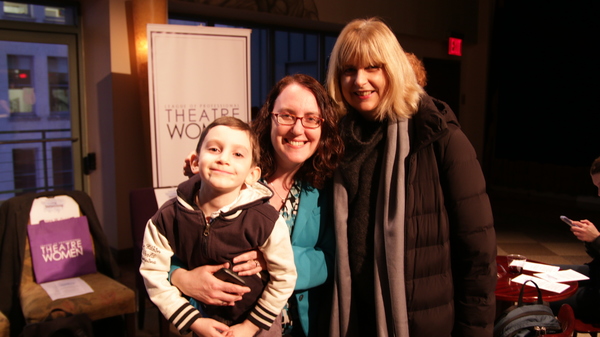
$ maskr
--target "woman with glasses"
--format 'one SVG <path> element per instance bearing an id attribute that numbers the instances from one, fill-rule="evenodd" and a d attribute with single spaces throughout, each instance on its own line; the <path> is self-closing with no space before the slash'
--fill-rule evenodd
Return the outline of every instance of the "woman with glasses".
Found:
<path id="1" fill-rule="evenodd" d="M 342 156 L 343 144 L 337 129 L 338 115 L 336 105 L 319 82 L 307 75 L 298 74 L 282 78 L 270 92 L 265 103 L 252 123 L 252 128 L 260 136 L 262 181 L 274 191 L 270 202 L 280 213 L 286 221 L 290 232 L 294 258 L 298 275 L 294 292 L 284 313 L 284 333 L 293 336 L 314 336 L 327 331 L 330 314 L 330 288 L 326 287 L 333 278 L 333 265 L 335 246 L 332 222 L 331 193 L 330 179 Z M 185 294 L 207 304 L 230 303 L 238 299 L 229 289 L 235 289 L 236 285 L 226 285 L 211 275 L 222 266 L 207 266 L 188 271 L 182 268 L 176 269 L 171 273 L 171 282 Z M 250 252 L 234 259 L 233 263 L 239 263 L 232 268 L 241 275 L 250 275 L 266 268 L 265 263 L 257 252 Z"/>

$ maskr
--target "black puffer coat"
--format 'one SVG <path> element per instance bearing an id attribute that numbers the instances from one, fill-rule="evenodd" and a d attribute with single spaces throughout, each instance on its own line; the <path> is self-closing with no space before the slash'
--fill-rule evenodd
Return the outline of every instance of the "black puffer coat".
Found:
<path id="1" fill-rule="evenodd" d="M 485 181 L 473 147 L 459 127 L 455 115 L 445 103 L 426 96 L 421 102 L 421 109 L 409 122 L 411 148 L 406 163 L 407 178 L 406 187 L 406 267 L 405 274 L 410 336 L 447 336 L 450 330 L 454 336 L 491 336 L 495 312 L 496 258 L 496 241 L 491 207 L 486 191 Z"/>

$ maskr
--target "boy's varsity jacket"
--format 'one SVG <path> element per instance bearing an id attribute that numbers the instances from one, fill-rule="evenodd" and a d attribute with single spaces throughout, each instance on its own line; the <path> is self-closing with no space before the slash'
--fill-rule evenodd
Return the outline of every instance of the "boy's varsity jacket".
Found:
<path id="1" fill-rule="evenodd" d="M 221 317 L 223 309 L 231 310 L 224 315 L 233 315 L 227 318 L 235 323 L 248 319 L 260 328 L 269 329 L 293 292 L 297 275 L 296 272 L 288 227 L 277 211 L 268 202 L 273 192 L 260 182 L 244 188 L 234 203 L 211 215 L 211 222 L 207 223 L 205 214 L 196 206 L 195 199 L 200 187 L 200 177 L 196 176 L 178 185 L 177 197 L 166 202 L 148 222 L 145 231 L 140 272 L 143 277 L 150 298 L 169 321 L 175 325 L 182 334 L 189 333 L 191 324 L 202 315 L 180 292 L 168 279 L 172 255 L 176 255 L 190 269 L 204 265 L 214 265 L 231 262 L 233 258 L 247 251 L 258 248 L 262 252 L 266 262 L 269 278 L 265 287 L 259 274 L 244 278 L 253 291 L 244 295 L 243 300 L 236 302 L 236 307 L 203 306 L 203 310 L 208 317 L 215 315 Z"/>

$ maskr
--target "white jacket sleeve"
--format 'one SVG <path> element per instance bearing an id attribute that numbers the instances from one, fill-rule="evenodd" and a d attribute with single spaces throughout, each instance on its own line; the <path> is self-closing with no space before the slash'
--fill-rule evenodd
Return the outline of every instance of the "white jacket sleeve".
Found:
<path id="1" fill-rule="evenodd" d="M 290 239 L 289 230 L 283 218 L 280 215 L 270 236 L 263 246 L 259 247 L 264 257 L 267 264 L 267 269 L 270 275 L 270 279 L 255 307 L 249 314 L 248 319 L 256 325 L 264 329 L 268 329 L 280 313 L 292 294 L 294 289 L 297 276 L 294 260 L 293 252 Z"/>
<path id="2" fill-rule="evenodd" d="M 178 288 L 174 286 L 169 282 L 168 278 L 173 252 L 168 241 L 157 229 L 153 222 L 149 220 L 146 226 L 142 249 L 142 261 L 139 269 L 144 281 L 149 296 L 152 301 L 166 318 L 177 327 L 181 334 L 185 334 L 189 333 L 191 324 L 197 319 L 201 317 L 200 313 L 181 293 Z"/>

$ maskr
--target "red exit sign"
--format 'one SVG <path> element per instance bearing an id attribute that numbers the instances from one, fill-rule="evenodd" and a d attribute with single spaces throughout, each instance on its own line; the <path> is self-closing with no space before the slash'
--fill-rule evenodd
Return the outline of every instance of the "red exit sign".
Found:
<path id="1" fill-rule="evenodd" d="M 449 37 L 448 46 L 448 54 L 451 55 L 462 56 L 462 39 L 451 37 Z"/>

